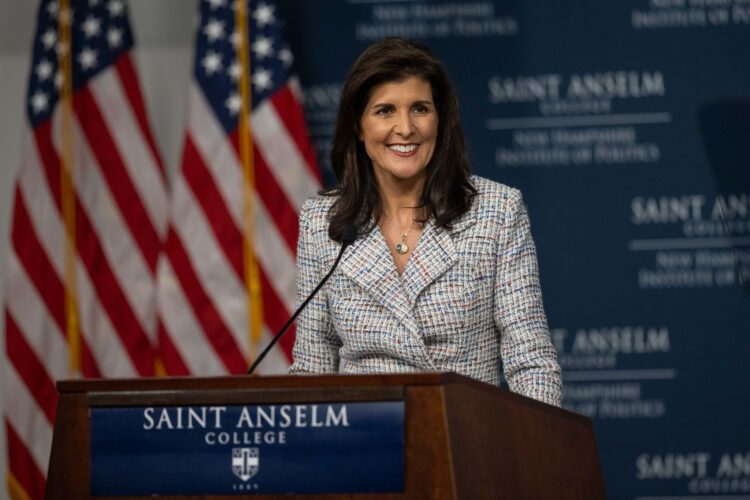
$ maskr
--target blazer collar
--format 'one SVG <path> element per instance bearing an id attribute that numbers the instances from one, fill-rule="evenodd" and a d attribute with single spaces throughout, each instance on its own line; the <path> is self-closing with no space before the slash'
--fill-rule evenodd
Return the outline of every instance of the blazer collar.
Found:
<path id="1" fill-rule="evenodd" d="M 414 304 L 421 293 L 457 262 L 458 258 L 454 240 L 457 234 L 472 226 L 476 221 L 475 210 L 471 210 L 453 224 L 449 230 L 436 227 L 432 218 L 427 221 L 415 249 L 408 262 L 403 274 L 399 276 L 386 242 L 379 229 L 375 227 L 370 233 L 354 242 L 346 257 L 341 261 L 341 268 L 344 274 L 370 293 L 374 300 L 379 301 L 388 309 L 404 324 L 416 333 L 418 328 L 413 312 Z"/>
<path id="2" fill-rule="evenodd" d="M 412 255 L 409 260 L 402 276 L 404 287 L 412 307 L 421 293 L 457 262 L 458 258 L 457 250 L 454 242 L 457 234 L 465 230 L 475 223 L 476 219 L 474 211 L 470 210 L 454 223 L 450 229 L 443 229 L 436 226 L 433 219 L 427 221 L 419 241 Z"/>
<path id="3" fill-rule="evenodd" d="M 419 329 L 400 277 L 399 277 L 386 242 L 379 229 L 375 227 L 371 232 L 355 241 L 342 261 L 340 267 L 343 273 L 358 285 L 368 292 L 373 299 L 379 302 L 391 312 L 403 324 L 414 334 L 419 334 Z"/>
<path id="4" fill-rule="evenodd" d="M 449 231 L 450 233 L 454 235 L 465 230 L 473 225 L 476 221 L 476 209 L 472 206 L 469 211 L 456 221 L 454 223 Z"/>
<path id="5" fill-rule="evenodd" d="M 429 220 L 425 225 L 417 245 L 406 266 L 402 275 L 403 286 L 409 300 L 409 304 L 413 307 L 419 295 L 432 283 L 456 263 L 457 259 L 456 249 L 450 233 L 435 226 L 433 221 Z"/>

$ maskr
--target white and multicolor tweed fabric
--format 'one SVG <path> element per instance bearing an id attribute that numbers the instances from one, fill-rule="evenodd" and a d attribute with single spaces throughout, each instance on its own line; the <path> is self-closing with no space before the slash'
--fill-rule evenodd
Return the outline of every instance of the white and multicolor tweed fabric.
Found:
<path id="1" fill-rule="evenodd" d="M 378 228 L 356 240 L 346 252 L 337 270 L 297 319 L 297 337 L 293 352 L 292 373 L 361 373 L 451 371 L 495 385 L 499 384 L 501 365 L 511 391 L 558 406 L 561 396 L 561 373 L 550 337 L 542 302 L 535 247 L 531 236 L 528 217 L 519 191 L 484 178 L 472 177 L 478 192 L 471 209 L 446 232 L 428 221 L 402 275 L 398 274 L 385 240 Z M 319 197 L 306 201 L 301 213 L 297 263 L 298 300 L 303 300 L 332 266 L 341 245 L 328 238 L 328 214 L 333 197 Z"/>

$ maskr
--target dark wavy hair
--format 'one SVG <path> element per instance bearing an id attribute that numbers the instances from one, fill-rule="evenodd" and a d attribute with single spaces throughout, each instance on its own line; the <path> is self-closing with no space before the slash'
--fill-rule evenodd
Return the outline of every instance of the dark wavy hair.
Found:
<path id="1" fill-rule="evenodd" d="M 386 38 L 369 46 L 356 60 L 343 85 L 335 130 L 332 142 L 331 162 L 338 184 L 321 194 L 338 197 L 331 209 L 329 235 L 334 241 L 341 241 L 345 228 L 353 224 L 360 228 L 360 233 L 371 231 L 382 215 L 383 210 L 371 161 L 360 138 L 362 115 L 374 87 L 387 82 L 398 82 L 414 75 L 429 82 L 438 115 L 438 129 L 435 150 L 426 170 L 424 189 L 418 206 L 426 220 L 433 216 L 438 227 L 450 228 L 451 223 L 468 211 L 476 191 L 470 181 L 470 170 L 466 150 L 466 142 L 460 123 L 458 99 L 443 66 L 426 46 L 417 42 L 400 38 Z"/>

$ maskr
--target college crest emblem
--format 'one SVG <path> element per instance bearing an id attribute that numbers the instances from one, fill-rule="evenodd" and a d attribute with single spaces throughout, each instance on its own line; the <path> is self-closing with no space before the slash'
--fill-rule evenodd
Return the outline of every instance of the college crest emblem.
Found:
<path id="1" fill-rule="evenodd" d="M 256 475 L 259 469 L 259 448 L 232 448 L 232 467 L 233 473 L 243 481 L 247 481 L 251 478 Z"/>

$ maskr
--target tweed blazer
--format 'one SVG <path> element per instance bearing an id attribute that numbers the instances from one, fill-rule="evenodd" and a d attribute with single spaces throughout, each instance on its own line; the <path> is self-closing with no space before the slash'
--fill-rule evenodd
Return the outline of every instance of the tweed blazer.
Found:
<path id="1" fill-rule="evenodd" d="M 452 371 L 498 386 L 502 369 L 510 390 L 557 406 L 561 402 L 561 374 L 543 310 L 536 254 L 526 211 L 519 190 L 475 176 L 471 179 L 478 192 L 469 211 L 454 223 L 450 230 L 440 229 L 429 219 L 400 277 L 384 237 L 377 226 L 370 233 L 362 235 L 348 248 L 332 277 L 298 317 L 291 373 L 362 373 Z M 335 198 L 322 196 L 308 200 L 301 210 L 297 262 L 298 299 L 303 301 L 334 264 L 341 245 L 328 237 L 329 211 Z"/>

